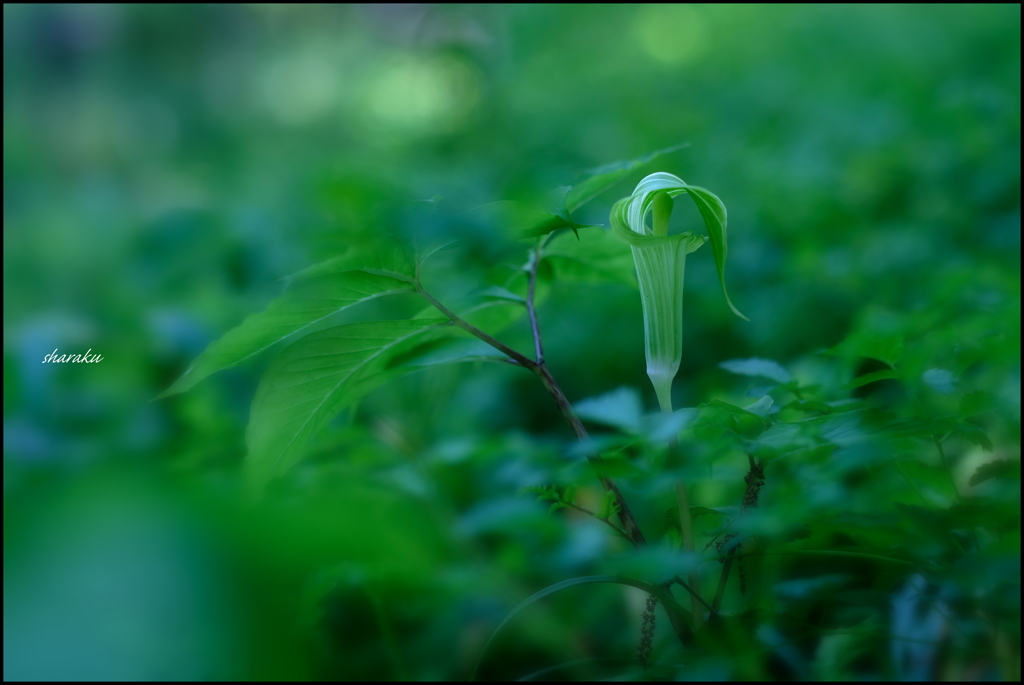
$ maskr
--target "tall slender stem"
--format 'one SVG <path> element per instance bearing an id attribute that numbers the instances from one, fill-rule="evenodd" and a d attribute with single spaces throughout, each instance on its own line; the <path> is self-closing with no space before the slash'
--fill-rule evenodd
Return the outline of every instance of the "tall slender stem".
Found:
<path id="1" fill-rule="evenodd" d="M 675 487 L 680 519 L 683 547 L 686 552 L 692 555 L 695 551 L 688 497 L 685 481 L 680 480 Z M 699 596 L 700 588 L 699 568 L 695 565 L 689 572 L 689 577 L 691 600 L 691 609 L 693 616 L 695 631 L 703 624 L 703 610 L 701 606 L 703 602 Z M 674 449 L 678 445 L 673 445 Z"/>
<path id="2" fill-rule="evenodd" d="M 676 576 L 665 584 L 666 587 L 670 587 L 674 583 L 679 584 L 693 596 L 697 598 L 704 607 L 708 609 L 711 615 L 720 618 L 717 609 L 710 605 L 704 600 L 685 582 L 678 576 Z"/>
<path id="3" fill-rule="evenodd" d="M 605 489 L 614 493 L 619 509 L 619 516 L 629 539 L 635 547 L 640 547 L 646 544 L 645 539 L 625 501 L 621 492 L 613 481 L 603 473 L 604 460 L 597 454 L 588 454 L 587 459 L 594 468 L 602 485 Z M 534 365 L 533 370 L 555 400 L 564 417 L 579 440 L 584 441 L 589 440 L 589 435 L 578 417 L 573 410 L 570 403 L 545 365 Z"/>
<path id="4" fill-rule="evenodd" d="M 688 554 L 694 554 L 695 550 L 691 516 L 686 483 L 680 478 L 675 487 L 676 497 L 680 520 L 680 526 L 683 548 Z M 695 565 L 688 573 L 690 597 L 695 631 L 703 624 L 703 610 L 701 606 L 704 602 L 700 596 L 700 581 L 699 568 Z M 660 406 L 663 413 L 668 414 L 672 413 L 671 396 L 671 379 L 667 386 L 658 392 Z M 681 463 L 678 441 L 673 437 L 669 442 L 670 463 Z"/>

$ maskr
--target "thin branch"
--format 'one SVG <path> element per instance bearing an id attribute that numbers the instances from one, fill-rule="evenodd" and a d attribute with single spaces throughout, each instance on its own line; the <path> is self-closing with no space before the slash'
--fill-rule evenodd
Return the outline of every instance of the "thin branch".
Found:
<path id="1" fill-rule="evenodd" d="M 420 283 L 415 282 L 415 290 L 456 325 L 508 356 L 512 361 L 530 370 L 537 375 L 556 403 L 573 432 L 580 441 L 589 441 L 589 435 L 565 395 L 545 364 L 533 361 L 470 324 L 451 311 L 424 289 Z M 612 480 L 602 473 L 603 460 L 599 454 L 588 454 L 587 459 L 595 470 L 602 485 L 605 489 L 614 493 L 619 510 L 618 514 L 627 537 L 635 547 L 642 547 L 646 542 L 621 492 Z"/>
<path id="2" fill-rule="evenodd" d="M 685 582 L 683 581 L 681 577 L 677 575 L 670 581 L 666 585 L 670 587 L 674 582 L 680 585 L 686 590 L 698 601 L 712 613 L 710 614 L 717 618 L 721 618 L 717 610 L 711 606 Z"/>
<path id="3" fill-rule="evenodd" d="M 463 329 L 504 354 L 519 364 L 532 370 L 537 367 L 536 363 L 513 349 L 460 318 L 431 295 L 417 282 L 415 286 L 416 291 L 448 318 L 458 327 Z"/>
<path id="4" fill-rule="evenodd" d="M 621 528 L 613 523 L 610 519 L 605 518 L 601 518 L 594 512 L 575 504 L 564 500 L 560 500 L 560 503 L 590 516 L 608 525 L 622 537 L 628 540 L 630 539 L 626 532 Z"/>
<path id="5" fill-rule="evenodd" d="M 627 538 L 637 547 L 646 545 L 645 539 L 630 511 L 621 492 L 612 480 L 602 473 L 603 460 L 599 454 L 588 454 L 587 459 L 595 470 L 602 485 L 605 489 L 614 493 L 619 507 L 619 517 L 627 534 Z M 531 369 L 540 379 L 555 401 L 574 433 L 580 441 L 589 441 L 589 435 L 582 423 L 572 408 L 567 398 L 545 365 L 532 364 Z"/>
<path id="6" fill-rule="evenodd" d="M 686 483 L 680 479 L 676 484 L 675 488 L 678 508 L 680 516 L 681 533 L 684 550 L 691 554 L 695 552 L 689 501 Z M 695 565 L 689 572 L 689 580 L 693 588 L 688 588 L 691 594 L 691 608 L 694 619 L 694 630 L 696 631 L 703 624 L 703 616 L 697 602 L 706 606 L 706 603 L 699 594 L 700 586 L 699 568 Z M 671 449 L 678 449 L 678 443 L 673 439 Z"/>

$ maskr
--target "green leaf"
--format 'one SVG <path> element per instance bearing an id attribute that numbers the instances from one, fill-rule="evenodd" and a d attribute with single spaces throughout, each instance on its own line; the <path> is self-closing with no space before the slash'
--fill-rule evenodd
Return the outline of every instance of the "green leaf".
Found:
<path id="1" fill-rule="evenodd" d="M 1009 480 L 1020 480 L 1020 462 L 1011 460 L 996 460 L 991 462 L 980 465 L 970 479 L 968 484 L 972 487 L 993 478 Z"/>
<path id="2" fill-rule="evenodd" d="M 694 422 L 699 412 L 694 408 L 683 408 L 668 414 L 661 411 L 643 416 L 640 433 L 647 441 L 655 443 L 664 443 L 674 439 L 678 439 L 680 433 Z"/>
<path id="3" fill-rule="evenodd" d="M 458 315 L 473 326 L 490 334 L 497 334 L 526 315 L 527 309 L 520 303 L 507 300 L 495 300 L 490 302 L 486 302 L 465 310 L 455 310 Z"/>
<path id="4" fill-rule="evenodd" d="M 567 486 L 564 490 L 562 494 L 562 500 L 571 504 L 575 503 L 575 496 L 579 486 L 574 483 Z"/>
<path id="5" fill-rule="evenodd" d="M 767 419 L 771 411 L 774 401 L 771 396 L 765 395 L 755 402 L 745 407 L 744 410 L 752 414 L 754 414 L 764 419 Z"/>
<path id="6" fill-rule="evenodd" d="M 390 378 L 409 371 L 403 367 L 381 375 L 389 359 L 403 350 L 401 344 L 446 322 L 435 319 L 360 323 L 339 326 L 312 333 L 286 348 L 271 364 L 261 381 L 253 401 L 246 436 L 249 453 L 246 459 L 247 475 L 253 490 L 258 493 L 269 480 L 282 474 L 297 462 L 309 438 L 328 420 L 349 404 Z"/>
<path id="7" fill-rule="evenodd" d="M 415 260 L 416 270 L 420 269 L 425 262 L 435 253 L 447 248 L 460 241 L 458 240 L 444 240 L 433 242 L 422 248 L 417 250 Z M 427 200 L 423 202 L 432 202 L 435 200 Z M 435 195 L 435 198 L 440 198 L 440 196 Z"/>
<path id="8" fill-rule="evenodd" d="M 996 406 L 996 399 L 991 393 L 981 390 L 965 394 L 962 398 L 959 407 L 959 414 L 963 417 L 969 417 L 990 410 Z"/>
<path id="9" fill-rule="evenodd" d="M 899 379 L 900 375 L 895 370 L 882 370 L 870 373 L 859 377 L 850 382 L 847 387 L 851 389 L 857 388 L 877 381 L 888 379 Z"/>
<path id="10" fill-rule="evenodd" d="M 655 151 L 638 158 L 608 163 L 592 170 L 587 178 L 575 186 L 559 186 L 548 193 L 542 206 L 525 202 L 511 201 L 492 202 L 471 210 L 468 214 L 485 220 L 497 225 L 511 238 L 527 238 L 541 236 L 560 229 L 570 228 L 579 239 L 579 229 L 599 227 L 576 224 L 571 214 L 623 179 L 631 172 L 645 165 L 657 157 L 687 147 L 689 142 Z"/>
<path id="11" fill-rule="evenodd" d="M 945 506 L 956 499 L 956 495 L 948 471 L 942 467 L 927 464 L 917 461 L 907 460 L 895 462 L 897 467 L 913 486 L 926 500 L 930 504 L 941 504 Z"/>
<path id="12" fill-rule="evenodd" d="M 816 427 L 809 423 L 800 422 L 798 423 L 778 423 L 744 444 L 748 453 L 763 460 L 770 460 L 800 452 L 807 455 L 809 450 L 813 450 L 819 447 Z"/>
<path id="13" fill-rule="evenodd" d="M 480 296 L 525 304 L 524 298 L 504 288 L 497 286 L 491 286 L 481 290 L 476 294 Z"/>
<path id="14" fill-rule="evenodd" d="M 666 154 L 688 147 L 689 143 L 684 143 L 655 151 L 636 159 L 612 162 L 591 170 L 590 177 L 578 184 L 569 191 L 565 198 L 565 204 L 568 211 L 574 212 L 587 203 L 622 180 L 631 172 L 643 166 L 659 156 Z"/>
<path id="15" fill-rule="evenodd" d="M 690 506 L 691 519 L 709 515 L 717 515 L 728 516 L 738 514 L 738 507 L 730 507 L 712 508 L 696 506 Z M 678 506 L 674 506 L 667 509 L 665 513 L 665 517 L 670 523 L 678 528 L 680 525 L 680 518 Z"/>
<path id="16" fill-rule="evenodd" d="M 790 373 L 777 362 L 773 360 L 756 358 L 723 361 L 718 366 L 735 374 L 768 378 L 779 383 L 789 383 L 792 379 Z"/>
<path id="17" fill-rule="evenodd" d="M 582 585 L 601 583 L 615 583 L 638 588 L 655 596 L 662 602 L 678 634 L 686 640 L 692 639 L 692 615 L 675 601 L 672 595 L 662 587 L 636 580 L 608 575 L 573 578 L 556 583 L 535 593 L 515 607 L 498 625 L 482 649 L 470 680 L 474 680 L 488 648 L 503 627 L 524 610 L 540 600 L 566 588 Z"/>
<path id="18" fill-rule="evenodd" d="M 540 501 L 555 501 L 559 500 L 559 496 L 555 487 L 550 485 L 541 485 L 539 486 L 525 486 L 520 488 L 520 492 L 534 494 Z"/>
<path id="19" fill-rule="evenodd" d="M 721 287 L 728 305 L 734 314 L 743 319 L 749 321 L 734 305 L 729 297 L 725 283 L 724 272 L 727 254 L 727 213 L 724 203 L 714 194 L 702 188 L 691 186 L 687 190 L 699 209 L 708 231 L 708 235 Z"/>
<path id="20" fill-rule="evenodd" d="M 452 303 L 448 305 L 458 316 L 477 328 L 492 334 L 497 334 L 518 320 L 526 316 L 527 311 L 521 302 L 502 298 L 492 298 L 484 300 L 474 298 L 468 301 L 460 303 Z M 411 318 L 417 319 L 426 318 L 436 318 L 439 312 L 433 305 L 428 305 Z"/>
<path id="21" fill-rule="evenodd" d="M 396 240 L 372 240 L 363 244 L 351 247 L 343 254 L 316 264 L 285 278 L 286 284 L 291 285 L 318 277 L 340 274 L 355 271 L 378 275 L 411 284 L 415 278 L 415 266 L 405 251 Z"/>
<path id="22" fill-rule="evenodd" d="M 860 331 L 850 336 L 839 345 L 830 351 L 848 356 L 862 357 L 879 360 L 893 367 L 902 358 L 904 349 L 904 337 L 901 333 L 893 332 Z"/>
<path id="23" fill-rule="evenodd" d="M 804 412 L 810 412 L 822 414 L 843 413 L 863 408 L 864 404 L 861 400 L 851 399 L 840 400 L 826 402 L 819 400 L 795 400 L 787 404 L 784 408 L 797 409 Z"/>
<path id="24" fill-rule="evenodd" d="M 540 207 L 527 203 L 515 201 L 498 201 L 479 206 L 466 214 L 470 217 L 487 222 L 498 229 L 511 239 L 519 239 L 539 237 L 560 229 L 569 228 L 575 232 L 582 227 L 571 220 L 551 213 Z"/>
<path id="25" fill-rule="evenodd" d="M 483 361 L 506 363 L 507 358 L 489 345 L 475 338 L 458 338 L 446 340 L 442 339 L 433 340 L 418 346 L 400 358 L 396 357 L 395 362 L 402 367 L 414 370 L 442 364 L 466 362 Z M 455 329 L 448 329 L 451 335 L 458 335 Z"/>
<path id="26" fill-rule="evenodd" d="M 644 471 L 625 459 L 617 456 L 607 456 L 598 463 L 592 464 L 592 469 L 598 477 L 606 477 L 614 479 L 619 478 L 632 479 L 641 478 L 646 475 Z"/>
<path id="27" fill-rule="evenodd" d="M 769 424 L 769 418 L 749 409 L 755 409 L 759 411 L 770 411 L 773 400 L 767 396 L 747 408 L 742 408 L 717 399 L 701 406 L 702 411 L 699 422 L 694 428 L 696 437 L 702 440 L 712 439 L 723 434 L 721 428 L 725 428 L 745 438 L 755 438 L 766 430 Z M 719 416 L 715 416 L 715 410 L 726 410 Z"/>
<path id="28" fill-rule="evenodd" d="M 952 394 L 955 390 L 955 378 L 951 371 L 945 369 L 933 368 L 925 371 L 922 376 L 922 380 L 933 390 L 941 394 Z"/>
<path id="29" fill-rule="evenodd" d="M 596 514 L 597 518 L 602 519 L 609 519 L 613 514 L 618 513 L 619 509 L 615 493 L 611 491 L 606 491 L 603 495 Z"/>
<path id="30" fill-rule="evenodd" d="M 208 376 L 220 370 L 232 367 L 255 356 L 276 344 L 353 305 L 382 296 L 413 290 L 413 266 L 398 248 L 370 245 L 315 265 L 287 278 L 288 286 L 284 294 L 270 303 L 266 310 L 249 316 L 239 325 L 211 344 L 171 386 L 156 399 L 187 391 Z"/>
<path id="31" fill-rule="evenodd" d="M 720 400 L 713 400 L 710 402 L 699 406 L 703 407 L 715 407 L 727 410 L 731 413 L 738 415 L 743 415 L 755 417 L 765 425 L 767 422 L 764 416 L 753 412 L 746 408 L 742 408 Z M 749 406 L 754 407 L 757 403 Z M 766 396 L 770 402 L 771 398 Z"/>
<path id="32" fill-rule="evenodd" d="M 989 452 L 993 452 L 994 446 L 990 439 L 981 429 L 966 422 L 962 422 L 953 427 L 953 432 L 961 435 L 967 438 L 971 443 L 982 447 L 982 449 Z"/>
<path id="33" fill-rule="evenodd" d="M 633 388 L 623 387 L 616 390 L 597 397 L 585 399 L 577 403 L 574 408 L 578 416 L 584 419 L 618 428 L 626 432 L 635 433 L 640 431 L 643 414 L 643 408 L 638 391 Z"/>
<path id="34" fill-rule="evenodd" d="M 840 447 L 845 447 L 873 440 L 905 438 L 920 438 L 931 441 L 935 432 L 949 423 L 926 420 L 899 419 L 889 412 L 871 408 L 854 410 L 810 419 L 802 423 L 821 426 L 821 436 Z"/>
<path id="35" fill-rule="evenodd" d="M 601 283 L 621 283 L 637 289 L 636 271 L 631 251 L 625 248 L 620 241 L 615 238 L 612 232 L 598 227 L 586 227 L 579 234 L 579 240 L 555 238 L 543 251 L 543 261 L 549 263 L 552 267 L 555 279 L 560 282 Z"/>
<path id="36" fill-rule="evenodd" d="M 1019 530 L 1020 526 L 1020 513 L 1019 504 L 987 498 L 966 498 L 963 502 L 951 506 L 949 510 L 950 528 L 960 529 L 976 526 L 982 526 L 996 531 Z"/>

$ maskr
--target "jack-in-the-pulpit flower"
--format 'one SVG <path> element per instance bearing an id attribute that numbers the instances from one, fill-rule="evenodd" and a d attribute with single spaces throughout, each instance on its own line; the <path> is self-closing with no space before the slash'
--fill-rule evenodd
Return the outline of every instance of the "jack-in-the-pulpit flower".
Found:
<path id="1" fill-rule="evenodd" d="M 727 253 L 726 236 L 727 213 L 724 205 L 718 197 L 706 189 L 690 186 L 672 174 L 660 172 L 645 177 L 637 186 L 632 195 L 616 202 L 611 211 L 611 224 L 616 236 L 631 246 L 640 287 L 644 317 L 647 370 L 663 410 L 671 412 L 671 384 L 679 368 L 682 356 L 682 303 L 686 255 L 709 241 L 726 301 L 736 315 L 746 320 L 729 299 L 724 280 L 724 267 Z M 668 223 L 675 197 L 685 194 L 692 198 L 701 214 L 708 232 L 708 236 L 698 236 L 690 232 L 668 236 Z M 653 211 L 653 228 L 647 228 L 646 219 Z"/>

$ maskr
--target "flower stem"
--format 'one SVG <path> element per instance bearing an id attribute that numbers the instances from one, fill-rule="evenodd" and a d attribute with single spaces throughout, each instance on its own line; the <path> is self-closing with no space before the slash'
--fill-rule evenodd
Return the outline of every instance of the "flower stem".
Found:
<path id="1" fill-rule="evenodd" d="M 683 547 L 686 553 L 694 554 L 694 543 L 688 497 L 685 481 L 680 480 L 675 486 L 678 508 L 679 508 Z M 700 587 L 699 567 L 695 566 L 688 573 L 691 595 L 691 610 L 693 617 L 695 631 L 700 627 L 703 621 L 703 603 L 699 597 Z M 677 444 L 672 446 L 677 449 Z"/>
<path id="2" fill-rule="evenodd" d="M 694 539 L 686 482 L 680 479 L 675 486 L 676 496 L 680 519 L 681 534 L 684 551 L 691 554 L 695 553 Z M 699 568 L 695 565 L 689 572 L 688 576 L 690 588 L 691 606 L 695 632 L 703 622 L 703 601 L 700 596 L 700 581 Z M 664 392 L 656 386 L 662 411 L 666 414 L 670 414 L 672 410 L 670 389 L 671 381 L 670 379 Z M 670 453 L 673 457 L 672 462 L 681 463 L 679 443 L 676 438 L 671 438 L 669 445 Z"/>

